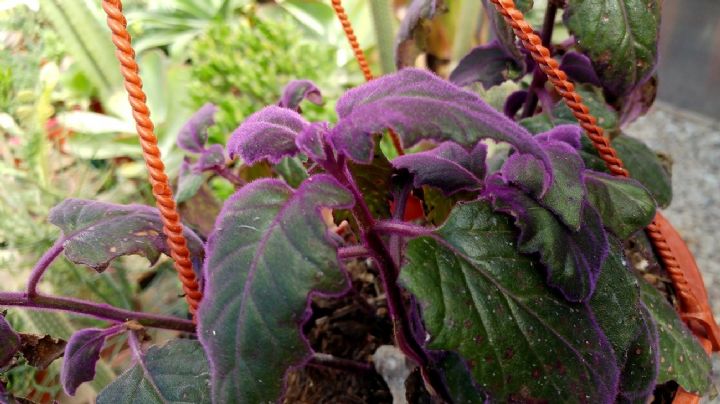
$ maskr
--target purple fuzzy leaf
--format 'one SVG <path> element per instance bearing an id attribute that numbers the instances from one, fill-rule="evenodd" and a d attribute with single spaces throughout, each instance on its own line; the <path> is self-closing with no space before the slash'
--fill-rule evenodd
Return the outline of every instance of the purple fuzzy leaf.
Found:
<path id="1" fill-rule="evenodd" d="M 454 69 L 450 75 L 449 80 L 456 85 L 464 87 L 476 82 L 480 82 L 486 90 L 507 80 L 511 69 L 519 69 L 514 58 L 510 55 L 502 48 L 497 40 L 493 40 L 488 44 L 476 47 L 460 60 L 458 66 Z"/>
<path id="2" fill-rule="evenodd" d="M 570 51 L 564 55 L 559 66 L 561 70 L 563 70 L 571 80 L 581 83 L 588 83 L 597 86 L 601 86 L 601 82 L 594 69 L 591 60 L 585 55 L 578 52 Z"/>
<path id="3" fill-rule="evenodd" d="M 8 322 L 7 322 L 2 314 L 0 314 L 0 369 L 7 365 L 12 359 L 19 349 L 20 345 L 20 338 L 18 334 L 16 334 Z"/>
<path id="4" fill-rule="evenodd" d="M 50 211 L 48 220 L 62 230 L 62 237 L 65 255 L 72 262 L 88 266 L 99 272 L 105 270 L 111 261 L 120 256 L 136 254 L 144 256 L 153 264 L 158 260 L 160 253 L 169 254 L 166 238 L 162 231 L 163 225 L 157 209 L 142 205 L 119 205 L 102 202 L 77 199 L 66 199 Z M 193 231 L 185 227 L 185 234 L 192 257 L 194 269 L 199 277 L 204 250 L 203 242 Z"/>
<path id="5" fill-rule="evenodd" d="M 581 211 L 586 195 L 586 189 L 583 181 L 584 163 L 577 149 L 580 145 L 581 128 L 574 125 L 560 125 L 545 133 L 535 136 L 550 159 L 554 172 L 553 182 L 543 196 L 543 169 L 539 162 L 530 156 L 517 154 L 511 155 L 502 167 L 503 177 L 508 181 L 531 193 L 541 204 L 559 216 L 562 221 L 574 230 L 578 230 L 581 225 Z"/>
<path id="6" fill-rule="evenodd" d="M 202 151 L 196 162 L 192 168 L 195 173 L 200 173 L 204 171 L 219 169 L 225 166 L 225 155 L 223 146 L 218 144 L 214 144 Z"/>
<path id="7" fill-rule="evenodd" d="M 395 58 L 396 66 L 398 70 L 415 64 L 415 60 L 420 52 L 416 39 L 426 36 L 424 25 L 427 21 L 431 19 L 439 12 L 445 9 L 443 0 L 413 0 L 408 7 L 404 18 L 400 26 L 396 37 Z"/>
<path id="8" fill-rule="evenodd" d="M 463 190 L 476 190 L 480 188 L 486 171 L 485 162 L 487 147 L 482 143 L 478 143 L 470 154 L 465 149 L 453 142 L 444 142 L 436 148 L 428 151 L 400 156 L 394 159 L 391 163 L 395 169 L 406 169 L 413 174 L 413 184 L 416 189 L 426 185 L 439 188 L 447 195 Z"/>
<path id="9" fill-rule="evenodd" d="M 299 134 L 295 140 L 297 147 L 310 158 L 316 161 L 321 161 L 326 159 L 325 146 L 325 141 L 328 130 L 328 125 L 324 122 L 316 122 L 318 123 L 313 123 L 307 127 Z"/>
<path id="10" fill-rule="evenodd" d="M 207 129 L 214 124 L 214 116 L 218 109 L 213 103 L 206 103 L 194 114 L 180 130 L 178 134 L 177 143 L 178 147 L 186 151 L 194 153 L 201 153 L 204 149 L 205 144 L 208 138 Z"/>
<path id="11" fill-rule="evenodd" d="M 519 253 L 515 239 L 516 233 L 507 217 L 492 211 L 487 202 L 477 201 L 456 206 L 443 226 L 433 231 L 431 235 L 410 240 L 400 278 L 408 290 L 414 294 L 423 307 L 422 313 L 427 330 L 428 348 L 457 351 L 468 364 L 475 381 L 489 396 L 491 402 L 569 402 L 610 403 L 617 395 L 619 372 L 612 348 L 587 304 L 572 304 L 556 294 L 546 285 L 536 261 Z M 470 402 L 483 402 L 476 395 Z"/>
<path id="12" fill-rule="evenodd" d="M 507 98 L 504 104 L 503 109 L 503 113 L 509 118 L 513 119 L 517 113 L 523 106 L 527 97 L 528 91 L 526 90 L 519 90 L 510 94 Z"/>
<path id="13" fill-rule="evenodd" d="M 227 144 L 227 149 L 231 159 L 240 156 L 248 165 L 265 158 L 273 164 L 278 163 L 283 157 L 296 155 L 298 151 L 295 141 L 296 136 L 302 132 L 309 124 L 301 115 L 292 110 L 275 106 L 268 106 L 252 115 L 241 124 L 232 134 Z"/>
<path id="14" fill-rule="evenodd" d="M 95 368 L 96 364 L 100 358 L 100 354 L 106 339 L 125 330 L 125 325 L 119 325 L 106 329 L 83 329 L 73 334 L 65 347 L 63 364 L 60 377 L 63 388 L 68 395 L 73 396 L 78 388 L 83 382 L 92 381 L 95 376 Z"/>
<path id="15" fill-rule="evenodd" d="M 311 80 L 292 80 L 284 89 L 281 99 L 278 104 L 279 107 L 286 108 L 299 112 L 300 104 L 304 98 L 316 105 L 322 105 L 323 101 L 322 95 L 318 87 Z"/>
<path id="16" fill-rule="evenodd" d="M 585 302 L 593 293 L 596 281 L 608 251 L 608 240 L 599 215 L 587 202 L 582 205 L 581 227 L 576 232 L 564 225 L 555 215 L 518 189 L 504 184 L 498 177 L 492 176 L 486 182 L 486 193 L 492 200 L 495 209 L 514 216 L 516 225 L 521 229 L 518 243 L 520 251 L 528 254 L 539 253 L 541 261 L 546 268 L 549 285 L 557 288 L 569 300 L 575 302 Z"/>
<path id="17" fill-rule="evenodd" d="M 624 127 L 646 113 L 654 103 L 658 91 L 657 73 L 636 86 L 629 94 L 618 101 L 620 112 L 620 126 Z"/>
<path id="18" fill-rule="evenodd" d="M 279 399 L 283 386 L 283 378 L 288 368 L 300 365 L 308 358 L 310 348 L 302 332 L 302 325 L 309 315 L 309 296 L 317 293 L 337 295 L 347 290 L 348 280 L 337 259 L 336 243 L 331 239 L 320 214 L 320 207 L 336 209 L 352 207 L 353 195 L 330 176 L 321 174 L 309 178 L 295 191 L 279 180 L 265 179 L 248 184 L 227 200 L 208 242 L 205 266 L 206 282 L 205 297 L 201 303 L 198 316 L 199 330 L 198 334 L 210 360 L 213 402 L 221 403 L 240 402 L 250 403 L 273 402 Z"/>
<path id="19" fill-rule="evenodd" d="M 426 71 L 415 69 L 405 69 L 399 72 L 379 78 L 347 92 L 337 103 L 338 123 L 331 133 L 332 142 L 336 148 L 358 162 L 366 163 L 371 161 L 374 148 L 373 135 L 391 127 L 401 138 L 405 147 L 410 147 L 425 139 L 440 141 L 450 140 L 470 148 L 483 138 L 510 143 L 518 152 L 532 155 L 543 162 L 547 169 L 544 174 L 548 185 L 552 176 L 550 159 L 527 130 L 498 112 L 473 93 L 462 89 Z"/>

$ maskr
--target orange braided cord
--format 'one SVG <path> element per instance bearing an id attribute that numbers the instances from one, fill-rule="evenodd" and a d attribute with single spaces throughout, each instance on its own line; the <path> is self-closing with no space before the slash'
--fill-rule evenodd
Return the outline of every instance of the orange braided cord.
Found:
<path id="1" fill-rule="evenodd" d="M 583 103 L 581 96 L 574 91 L 574 86 L 567 78 L 566 74 L 560 69 L 557 61 L 551 57 L 550 52 L 542 43 L 541 39 L 525 20 L 522 12 L 515 8 L 513 0 L 490 0 L 511 27 L 522 43 L 568 105 L 612 174 L 625 177 L 630 176 L 622 162 L 604 134 L 602 128 L 596 125 L 596 119 L 589 113 L 589 109 Z M 699 306 L 696 297 L 692 292 L 684 275 L 667 242 L 658 227 L 656 219 L 645 229 L 658 254 L 661 258 L 677 292 L 680 302 L 687 311 L 695 312 Z"/>
<path id="2" fill-rule="evenodd" d="M 112 33 L 112 40 L 116 47 L 116 55 L 121 65 L 121 70 L 128 95 L 148 172 L 153 194 L 164 225 L 163 231 L 167 238 L 175 268 L 182 283 L 188 305 L 193 318 L 202 295 L 194 273 L 186 240 L 183 233 L 183 227 L 173 199 L 172 192 L 162 161 L 148 107 L 133 49 L 131 45 L 131 38 L 126 28 L 127 22 L 122 11 L 122 4 L 120 0 L 103 0 L 103 8 L 107 16 L 107 23 Z"/>
<path id="3" fill-rule="evenodd" d="M 358 42 L 350 21 L 340 0 L 332 0 L 332 6 L 340 22 L 357 61 L 367 82 L 374 78 L 364 53 Z M 404 150 L 397 134 L 390 128 L 389 132 L 393 145 L 399 155 L 404 155 Z"/>

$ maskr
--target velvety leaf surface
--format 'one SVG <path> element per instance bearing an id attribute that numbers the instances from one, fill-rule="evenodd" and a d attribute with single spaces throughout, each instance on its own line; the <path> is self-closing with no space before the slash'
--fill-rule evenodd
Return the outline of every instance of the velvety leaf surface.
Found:
<path id="1" fill-rule="evenodd" d="M 328 132 L 328 125 L 324 122 L 317 122 L 309 125 L 299 134 L 295 140 L 297 146 L 299 150 L 315 161 L 321 161 L 326 159 L 325 148 L 325 139 Z"/>
<path id="2" fill-rule="evenodd" d="M 208 362 L 201 346 L 197 341 L 184 339 L 173 340 L 161 347 L 156 346 L 150 347 L 141 360 L 101 391 L 97 398 L 97 404 L 163 404 L 172 403 L 203 404 L 211 402 L 209 381 Z"/>
<path id="3" fill-rule="evenodd" d="M 657 154 L 641 141 L 635 138 L 624 135 L 618 137 L 613 140 L 612 145 L 616 148 L 618 155 L 623 161 L 632 178 L 640 182 L 652 195 L 659 207 L 663 208 L 668 207 L 672 199 L 672 189 L 671 178 L 665 170 Z"/>
<path id="4" fill-rule="evenodd" d="M 640 315 L 640 332 L 627 351 L 627 357 L 621 377 L 621 388 L 618 401 L 622 403 L 632 403 L 645 404 L 651 398 L 655 387 L 659 371 L 659 340 L 657 328 L 648 310 L 644 304 L 640 303 L 638 307 Z"/>
<path id="5" fill-rule="evenodd" d="M 585 199 L 586 191 L 582 178 L 584 163 L 577 150 L 580 145 L 581 128 L 575 125 L 560 125 L 545 133 L 536 136 L 541 146 L 549 157 L 553 168 L 553 181 L 543 196 L 543 171 L 539 161 L 527 155 L 514 154 L 509 157 L 501 169 L 505 179 L 531 192 L 536 199 L 544 206 L 556 214 L 568 226 L 574 230 L 579 230 L 581 223 L 581 211 Z"/>
<path id="6" fill-rule="evenodd" d="M 273 106 L 268 106 L 247 118 L 232 134 L 227 143 L 227 149 L 231 158 L 240 156 L 248 165 L 265 158 L 272 163 L 278 163 L 283 157 L 296 155 L 298 151 L 295 141 L 296 136 L 304 130 L 309 124 L 300 114 L 290 109 Z"/>
<path id="7" fill-rule="evenodd" d="M 14 331 L 8 322 L 7 322 L 2 314 L 0 314 L 0 368 L 1 368 L 8 364 L 10 361 L 18 351 L 20 346 L 20 337 Z"/>
<path id="8" fill-rule="evenodd" d="M 661 384 L 673 380 L 688 391 L 701 395 L 707 391 L 710 385 L 710 376 L 711 364 L 710 359 L 691 332 L 686 327 L 675 310 L 666 300 L 664 296 L 651 285 L 640 279 L 642 300 L 657 325 L 659 336 L 659 347 L 660 365 L 657 383 Z"/>
<path id="9" fill-rule="evenodd" d="M 488 392 L 492 401 L 503 402 L 537 400 L 551 402 L 584 401 L 594 403 L 611 402 L 615 398 L 619 374 L 611 346 L 597 324 L 587 305 L 568 303 L 547 287 L 538 267 L 530 258 L 519 254 L 515 242 L 516 234 L 508 218 L 493 212 L 485 201 L 456 206 L 447 222 L 432 235 L 410 240 L 407 251 L 407 263 L 402 270 L 401 280 L 423 305 L 423 315 L 430 338 L 429 348 L 455 350 L 468 362 L 477 384 Z"/>
<path id="10" fill-rule="evenodd" d="M 349 208 L 353 203 L 352 195 L 327 174 L 308 178 L 296 192 L 279 180 L 259 180 L 245 186 L 226 202 L 208 242 L 208 255 L 205 266 L 206 280 L 205 298 L 199 308 L 199 337 L 210 359 L 213 401 L 219 403 L 243 402 L 252 403 L 275 401 L 280 397 L 285 373 L 288 367 L 301 364 L 309 353 L 309 346 L 302 334 L 301 325 L 307 314 L 308 296 L 311 292 L 331 294 L 344 292 L 348 285 L 346 275 L 340 270 L 336 255 L 336 247 L 329 237 L 319 211 L 320 207 Z"/>
<path id="11" fill-rule="evenodd" d="M 416 189 L 426 185 L 432 186 L 440 189 L 447 195 L 463 190 L 475 190 L 479 188 L 486 173 L 485 160 L 487 153 L 487 147 L 482 143 L 478 143 L 471 153 L 454 142 L 444 142 L 432 150 L 397 157 L 391 163 L 395 169 L 406 169 L 413 174 L 413 184 Z"/>
<path id="12" fill-rule="evenodd" d="M 538 253 L 541 261 L 546 268 L 548 284 L 557 288 L 568 300 L 578 302 L 586 301 L 593 293 L 596 281 L 607 254 L 608 240 L 599 215 L 593 208 L 586 203 L 582 206 L 581 226 L 578 231 L 568 228 L 550 211 L 515 187 L 501 184 L 495 178 L 487 182 L 486 194 L 492 198 L 494 209 L 514 216 L 517 227 L 521 229 L 518 241 L 519 251 L 528 254 Z"/>
<path id="13" fill-rule="evenodd" d="M 637 278 L 632 274 L 627 266 L 620 240 L 610 236 L 608 255 L 603 265 L 602 270 L 598 278 L 596 289 L 589 302 L 591 308 L 600 326 L 613 348 L 619 365 L 623 365 L 629 348 L 640 332 L 640 325 L 642 321 L 642 316 L 639 309 L 640 299 L 640 292 Z"/>
<path id="14" fill-rule="evenodd" d="M 135 254 L 147 257 L 151 264 L 155 263 L 161 253 L 170 255 L 165 236 L 162 232 L 162 222 L 157 209 L 142 205 L 123 205 L 69 198 L 50 210 L 48 220 L 62 230 L 65 256 L 72 262 L 88 266 L 98 271 L 103 271 L 116 257 Z M 201 261 L 204 256 L 204 246 L 202 241 L 192 230 L 185 228 L 184 234 L 188 241 L 196 273 L 200 276 Z"/>
<path id="15" fill-rule="evenodd" d="M 510 69 L 519 69 L 515 61 L 501 46 L 497 40 L 493 40 L 488 44 L 476 47 L 461 59 L 457 66 L 450 75 L 449 80 L 453 83 L 459 86 L 467 86 L 476 82 L 480 82 L 486 90 L 505 81 L 509 78 Z"/>
<path id="16" fill-rule="evenodd" d="M 640 183 L 632 179 L 618 177 L 603 173 L 587 170 L 584 174 L 585 184 L 587 188 L 589 202 L 599 213 L 606 228 L 622 239 L 625 239 L 646 226 L 651 222 L 655 214 L 655 204 L 653 198 Z"/>
<path id="17" fill-rule="evenodd" d="M 224 147 L 218 144 L 214 144 L 202 151 L 196 162 L 193 166 L 194 171 L 199 172 L 225 167 L 225 160 Z"/>
<path id="18" fill-rule="evenodd" d="M 440 142 L 450 140 L 467 147 L 474 147 L 482 137 L 509 143 L 521 153 L 531 154 L 543 162 L 549 174 L 551 165 L 548 158 L 538 144 L 526 130 L 485 103 L 478 95 L 460 88 L 424 70 L 404 69 L 399 72 L 376 79 L 345 93 L 338 102 L 336 108 L 339 119 L 337 126 L 332 130 L 331 139 L 336 148 L 358 162 L 369 162 L 372 156 L 374 142 L 371 135 L 391 128 L 400 136 L 405 147 L 410 147 L 425 139 L 430 139 Z"/>
<path id="19" fill-rule="evenodd" d="M 564 19 L 570 33 L 575 36 L 577 47 L 590 57 L 593 61 L 595 69 L 602 81 L 604 87 L 617 96 L 625 94 L 651 74 L 655 67 L 657 56 L 657 39 L 659 31 L 660 13 L 660 0 L 568 0 L 565 10 Z"/>
<path id="20" fill-rule="evenodd" d="M 179 171 L 177 188 L 175 195 L 176 202 L 179 203 L 186 201 L 194 196 L 198 192 L 204 181 L 203 175 L 195 172 L 192 167 L 192 163 L 185 159 L 182 164 Z"/>
<path id="21" fill-rule="evenodd" d="M 305 99 L 314 104 L 318 105 L 322 105 L 323 101 L 322 95 L 320 90 L 311 80 L 294 80 L 287 84 L 283 91 L 282 97 L 278 104 L 278 106 L 292 110 L 299 111 L 300 103 Z"/>
<path id="22" fill-rule="evenodd" d="M 468 366 L 457 353 L 449 352 L 440 362 L 438 366 L 441 368 L 445 376 L 446 383 L 454 403 L 463 404 L 485 403 L 484 395 L 475 382 Z"/>
<path id="23" fill-rule="evenodd" d="M 122 328 L 116 327 L 112 327 L 109 329 L 83 329 L 73 334 L 65 347 L 64 357 L 60 377 L 63 388 L 68 395 L 74 395 L 78 387 L 84 382 L 93 380 L 95 377 L 95 367 L 107 337 L 122 331 Z"/>
<path id="24" fill-rule="evenodd" d="M 379 218 L 386 218 L 390 216 L 389 201 L 389 191 L 391 188 L 391 178 L 393 174 L 393 168 L 391 164 L 382 152 L 379 146 L 376 146 L 373 159 L 371 164 L 357 164 L 350 161 L 348 163 L 349 170 L 356 182 L 373 216 Z"/>
<path id="25" fill-rule="evenodd" d="M 206 103 L 196 112 L 180 130 L 178 134 L 177 143 L 178 147 L 186 151 L 196 153 L 201 153 L 204 149 L 205 144 L 208 138 L 208 128 L 214 124 L 214 116 L 218 109 L 213 103 Z"/>
<path id="26" fill-rule="evenodd" d="M 559 68 L 564 71 L 573 82 L 588 83 L 597 86 L 601 86 L 600 80 L 597 75 L 592 65 L 592 60 L 582 53 L 571 51 L 563 55 Z"/>
<path id="27" fill-rule="evenodd" d="M 439 12 L 444 9 L 444 0 L 412 0 L 406 11 L 405 16 L 399 27 L 395 42 L 395 59 L 397 70 L 410 66 L 414 66 L 415 59 L 419 53 L 419 47 L 416 40 L 422 33 L 423 25 L 426 21 L 431 19 Z"/>

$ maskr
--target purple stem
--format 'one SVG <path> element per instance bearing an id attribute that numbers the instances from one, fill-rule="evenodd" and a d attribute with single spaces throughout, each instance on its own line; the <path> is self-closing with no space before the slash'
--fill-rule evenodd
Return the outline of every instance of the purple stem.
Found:
<path id="1" fill-rule="evenodd" d="M 31 298 L 27 293 L 13 292 L 0 292 L 0 306 L 9 306 L 26 307 L 32 309 L 45 309 L 65 311 L 80 315 L 90 316 L 113 322 L 125 322 L 133 319 L 144 326 L 195 333 L 195 326 L 191 321 L 173 317 L 133 311 L 121 309 L 105 304 L 64 297 L 37 294 Z"/>
<path id="2" fill-rule="evenodd" d="M 389 313 L 393 323 L 395 340 L 399 349 L 418 364 L 426 384 L 430 390 L 448 402 L 452 401 L 441 376 L 434 367 L 428 355 L 414 336 L 409 315 L 403 301 L 403 295 L 397 283 L 399 269 L 380 234 L 375 228 L 376 223 L 358 187 L 349 171 L 343 155 L 334 160 L 332 152 L 325 154 L 331 157 L 327 160 L 320 162 L 328 173 L 332 175 L 353 194 L 356 202 L 352 210 L 360 230 L 362 239 L 379 269 L 381 281 L 385 290 Z"/>
<path id="3" fill-rule="evenodd" d="M 393 192 L 394 195 L 395 209 L 392 216 L 393 220 L 402 221 L 404 217 L 407 201 L 411 191 L 412 184 L 408 177 L 400 187 Z M 388 245 L 397 266 L 400 266 L 402 238 L 396 234 L 392 234 L 389 239 Z"/>
<path id="4" fill-rule="evenodd" d="M 220 168 L 214 168 L 213 170 L 217 175 L 221 176 L 226 179 L 230 182 L 237 188 L 239 188 L 246 185 L 246 181 L 245 181 L 237 175 L 229 168 L 227 166 L 223 166 Z"/>
<path id="5" fill-rule="evenodd" d="M 355 245 L 353 246 L 340 247 L 338 250 L 338 258 L 342 260 L 349 259 L 365 257 L 370 256 L 371 252 L 366 249 L 364 245 Z"/>
<path id="6" fill-rule="evenodd" d="M 376 223 L 375 230 L 382 234 L 399 235 L 409 237 L 420 237 L 428 235 L 432 232 L 432 229 L 425 227 L 405 222 L 391 221 L 383 221 Z"/>
<path id="7" fill-rule="evenodd" d="M 45 272 L 64 249 L 65 238 L 61 236 L 53 245 L 50 249 L 46 251 L 36 264 L 32 271 L 27 284 L 27 292 L 28 296 L 32 297 L 37 295 L 37 287 Z"/>
<path id="8" fill-rule="evenodd" d="M 532 116 L 537 106 L 538 98 L 536 92 L 539 88 L 543 87 L 548 78 L 543 71 L 536 64 L 533 75 L 532 81 L 530 85 L 521 116 L 524 118 Z M 558 8 L 554 2 L 549 1 L 545 13 L 541 36 L 542 44 L 547 47 L 549 46 L 551 40 Z"/>

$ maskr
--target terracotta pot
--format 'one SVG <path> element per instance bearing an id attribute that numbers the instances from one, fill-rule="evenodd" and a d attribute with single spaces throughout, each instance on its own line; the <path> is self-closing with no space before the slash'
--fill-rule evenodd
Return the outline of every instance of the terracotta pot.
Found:
<path id="1" fill-rule="evenodd" d="M 658 213 L 656 217 L 656 223 L 671 249 L 673 254 L 681 269 L 686 282 L 687 286 L 675 285 L 676 293 L 686 291 L 691 295 L 692 299 L 682 299 L 680 315 L 697 338 L 708 354 L 720 351 L 720 330 L 714 318 L 702 276 L 692 254 L 681 236 L 663 215 Z M 677 404 L 698 404 L 701 397 L 679 388 L 673 402 Z"/>

